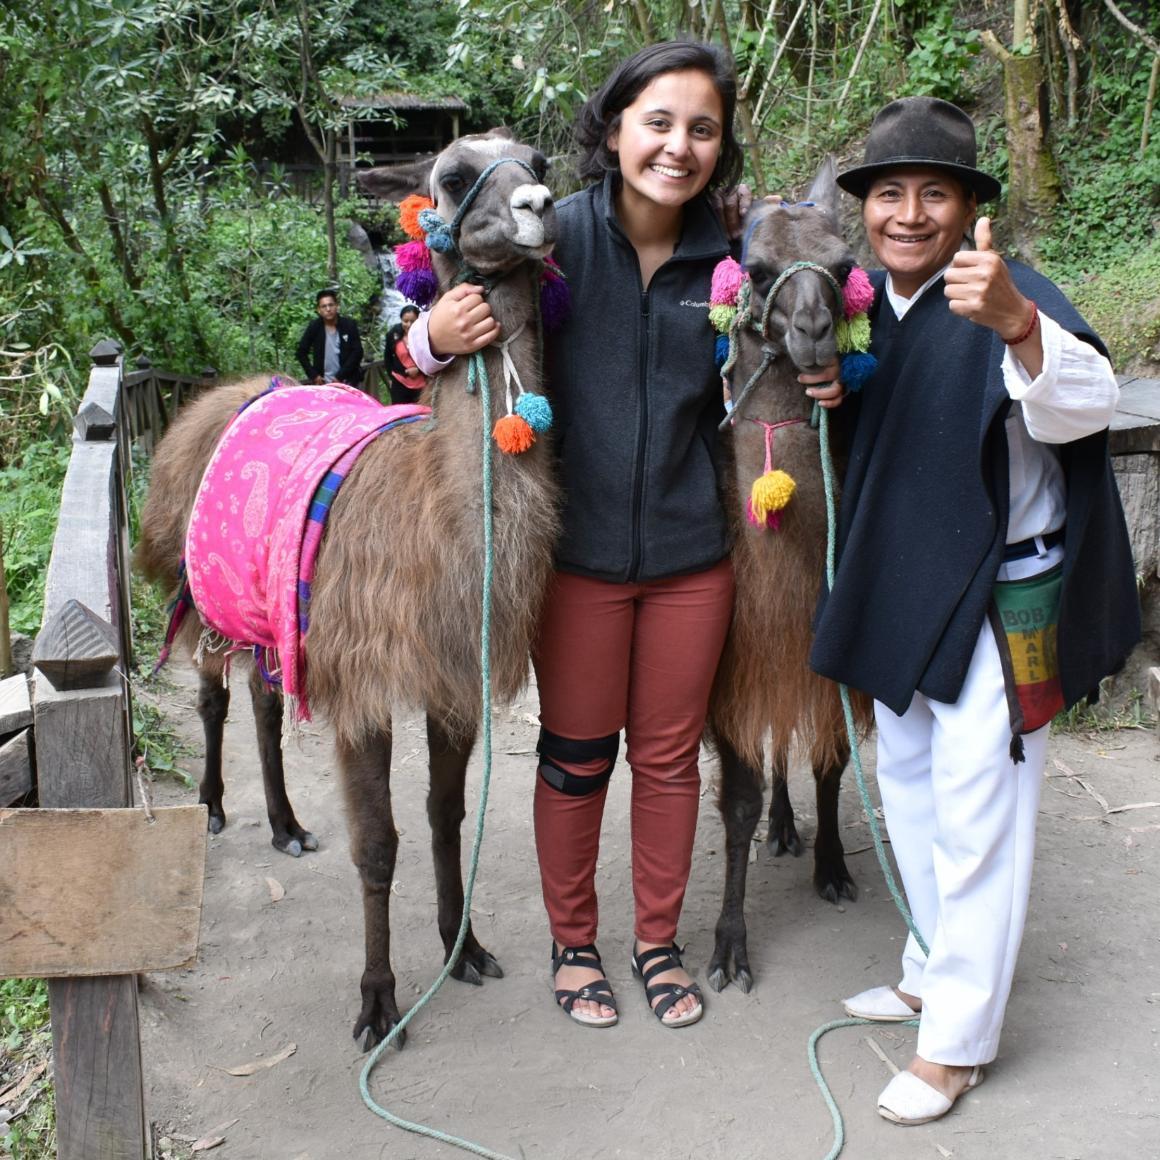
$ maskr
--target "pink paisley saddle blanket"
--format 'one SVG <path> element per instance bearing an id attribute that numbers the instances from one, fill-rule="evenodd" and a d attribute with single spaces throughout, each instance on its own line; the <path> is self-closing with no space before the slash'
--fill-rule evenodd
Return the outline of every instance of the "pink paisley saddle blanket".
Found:
<path id="1" fill-rule="evenodd" d="M 306 637 L 314 564 L 332 499 L 362 450 L 387 428 L 428 417 L 430 408 L 413 404 L 384 406 L 357 389 L 337 383 L 315 386 L 284 386 L 275 377 L 270 388 L 239 411 L 220 440 L 205 471 L 194 504 L 185 544 L 185 568 L 190 597 L 205 626 L 225 639 L 217 647 L 253 650 L 268 682 L 281 685 L 293 719 L 310 720 L 305 693 Z"/>

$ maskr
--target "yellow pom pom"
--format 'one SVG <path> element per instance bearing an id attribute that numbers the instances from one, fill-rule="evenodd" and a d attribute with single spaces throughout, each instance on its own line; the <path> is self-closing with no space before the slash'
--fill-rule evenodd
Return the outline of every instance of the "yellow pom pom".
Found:
<path id="1" fill-rule="evenodd" d="M 493 429 L 493 438 L 501 451 L 507 454 L 519 454 L 529 449 L 536 441 L 535 433 L 531 427 L 522 417 L 512 414 L 498 420 Z"/>
<path id="2" fill-rule="evenodd" d="M 709 320 L 716 330 L 722 334 L 728 333 L 737 312 L 737 307 L 723 304 L 711 307 L 709 311 Z"/>
<path id="3" fill-rule="evenodd" d="M 419 194 L 413 194 L 403 199 L 399 206 L 399 215 L 400 227 L 407 236 L 414 240 L 422 240 L 425 236 L 425 231 L 418 225 L 418 214 L 425 209 L 434 209 L 434 204 L 430 198 Z"/>
<path id="4" fill-rule="evenodd" d="M 752 484 L 750 501 L 754 516 L 763 521 L 769 515 L 783 509 L 788 505 L 796 489 L 796 483 L 789 474 L 779 468 L 765 473 Z"/>

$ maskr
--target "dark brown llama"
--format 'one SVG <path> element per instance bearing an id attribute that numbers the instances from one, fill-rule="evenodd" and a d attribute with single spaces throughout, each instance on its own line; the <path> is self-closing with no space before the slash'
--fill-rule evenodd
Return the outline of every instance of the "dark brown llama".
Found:
<path id="1" fill-rule="evenodd" d="M 846 867 L 838 825 L 838 790 L 850 752 L 837 685 L 811 673 L 808 663 L 815 604 L 824 575 L 827 525 L 818 431 L 809 425 L 813 403 L 797 380 L 798 372 L 819 370 L 836 357 L 835 321 L 843 316 L 841 295 L 818 271 L 801 268 L 789 273 L 778 289 L 764 335 L 747 322 L 738 329 L 739 353 L 730 377 L 736 402 L 730 427 L 735 488 L 729 498 L 734 524 L 735 612 L 712 694 L 708 732 L 722 762 L 719 803 L 726 831 L 726 881 L 708 980 L 718 992 L 732 979 L 746 993 L 752 987 L 744 909 L 749 846 L 761 812 L 765 742 L 770 738 L 772 781 L 768 844 L 775 854 L 802 852 L 785 781 L 793 739 L 808 754 L 815 778 L 818 821 L 815 842 L 814 883 L 819 895 L 832 902 L 856 896 L 856 887 Z M 804 204 L 788 207 L 756 205 L 748 220 L 744 263 L 751 285 L 749 318 L 760 327 L 767 296 L 777 278 L 798 260 L 823 266 L 843 285 L 856 260 L 838 232 L 837 190 L 832 159 L 819 172 Z M 788 473 L 797 485 L 777 531 L 750 523 L 746 508 L 752 482 L 765 472 L 767 425 L 772 425 L 772 465 Z M 766 348 L 777 355 L 742 398 L 741 391 L 759 369 Z M 861 699 L 855 709 L 862 727 L 868 720 L 868 704 Z"/>
<path id="2" fill-rule="evenodd" d="M 351 852 L 362 882 L 366 947 L 361 1008 L 353 1031 L 371 1047 L 400 1020 L 390 956 L 389 901 L 398 845 L 390 794 L 392 705 L 417 705 L 426 708 L 430 783 L 428 805 L 438 896 L 438 925 L 447 960 L 464 910 L 460 842 L 466 766 L 476 737 L 481 705 L 480 641 L 483 546 L 481 393 L 467 390 L 467 359 L 458 359 L 436 382 L 430 394 L 435 423 L 417 422 L 382 434 L 367 447 L 337 494 L 317 559 L 308 635 L 307 694 L 334 729 L 349 819 Z M 546 162 L 538 152 L 496 133 L 459 139 L 426 165 L 370 174 L 376 193 L 400 197 L 426 185 L 446 223 L 491 163 L 504 159 L 479 185 L 461 224 L 457 255 L 432 254 L 442 289 L 465 267 L 493 286 L 488 297 L 525 388 L 539 388 L 538 278 L 555 240 L 555 209 L 542 180 Z M 543 437 L 522 455 L 493 455 L 493 584 L 490 669 L 494 699 L 512 699 L 526 682 L 530 642 L 550 570 L 559 509 L 549 439 Z M 215 389 L 184 410 L 157 451 L 137 559 L 147 575 L 175 585 L 197 484 L 219 438 L 241 405 L 267 385 L 265 378 Z M 295 855 L 318 844 L 298 823 L 285 793 L 281 756 L 282 699 L 255 675 L 250 679 L 273 844 Z M 199 799 L 209 806 L 210 830 L 223 828 L 221 738 L 229 700 L 221 656 L 207 651 L 199 665 L 198 707 L 206 733 L 206 761 Z M 453 976 L 474 984 L 503 971 L 470 931 Z M 484 351 L 491 387 L 491 424 L 506 413 L 500 349 Z M 194 646 L 201 627 L 191 615 L 184 644 Z"/>

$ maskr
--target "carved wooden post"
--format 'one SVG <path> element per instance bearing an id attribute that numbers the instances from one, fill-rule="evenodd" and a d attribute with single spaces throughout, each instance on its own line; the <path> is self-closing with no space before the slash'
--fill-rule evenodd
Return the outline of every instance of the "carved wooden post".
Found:
<path id="1" fill-rule="evenodd" d="M 99 343 L 84 401 L 77 416 L 73 450 L 62 492 L 59 522 L 46 583 L 44 627 L 35 646 L 34 710 L 39 796 L 41 807 L 123 807 L 131 805 L 127 684 L 123 667 L 128 654 L 128 603 L 124 588 L 124 507 L 119 435 L 125 447 L 118 348 Z M 140 1160 L 148 1154 L 135 975 L 119 975 L 50 981 L 59 1160 Z"/>

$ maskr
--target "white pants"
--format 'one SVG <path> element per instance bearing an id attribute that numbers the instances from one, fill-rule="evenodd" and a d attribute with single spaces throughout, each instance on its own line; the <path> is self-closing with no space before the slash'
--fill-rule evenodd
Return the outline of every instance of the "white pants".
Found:
<path id="1" fill-rule="evenodd" d="M 998 650 L 990 624 L 984 622 L 961 695 L 955 704 L 944 704 L 916 694 L 903 717 L 876 701 L 877 777 L 890 838 L 913 918 L 931 952 L 927 958 L 911 935 L 903 952 L 901 990 L 923 1000 L 917 1051 L 926 1060 L 951 1066 L 987 1063 L 995 1057 L 1024 925 L 1030 889 L 1037 809 L 1046 754 L 1047 726 L 1024 736 L 1025 762 L 1015 763 L 1010 759 L 1011 727 Z"/>

